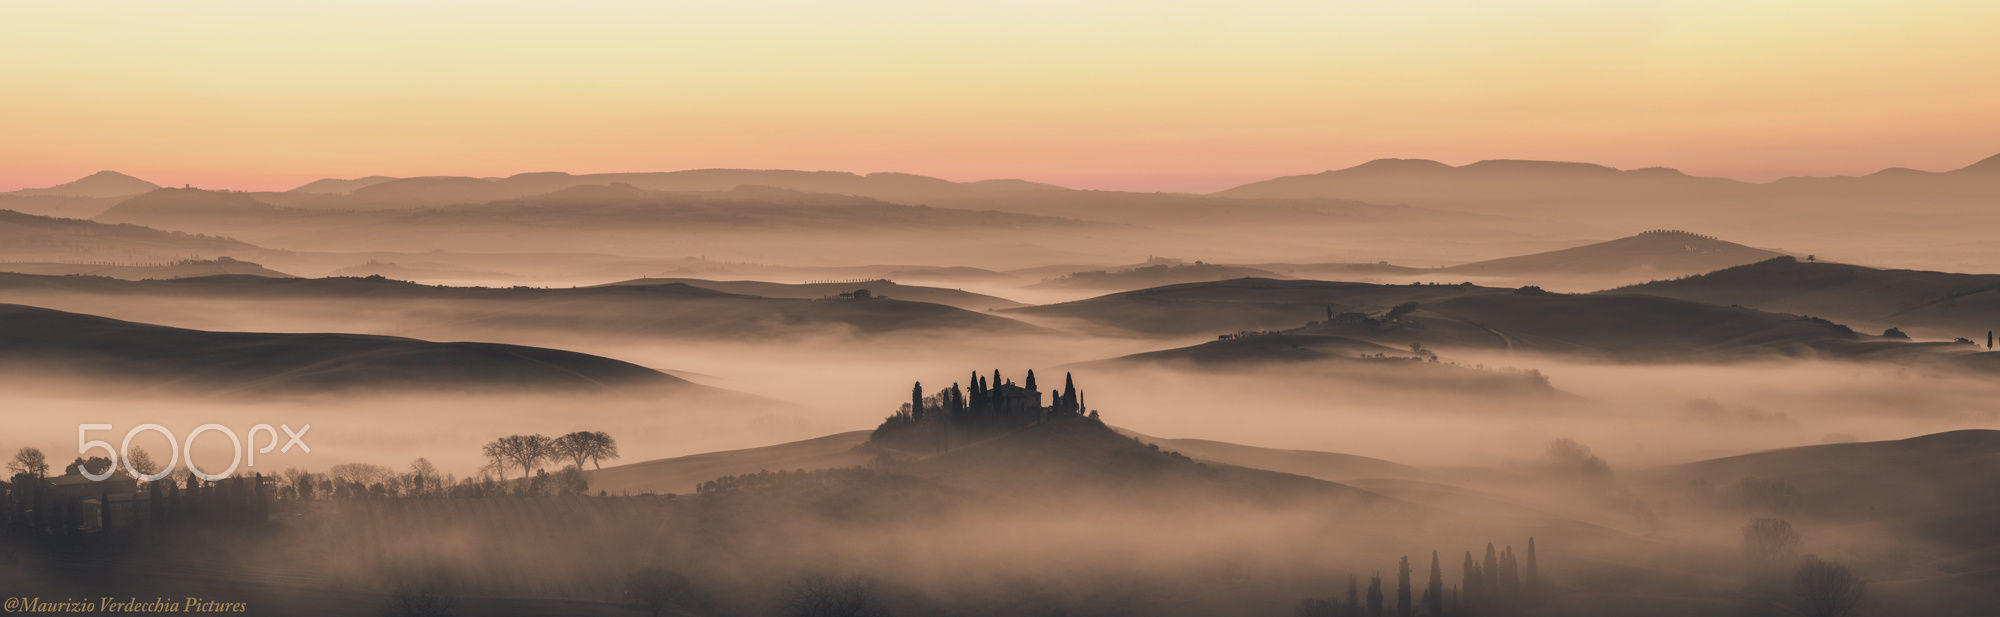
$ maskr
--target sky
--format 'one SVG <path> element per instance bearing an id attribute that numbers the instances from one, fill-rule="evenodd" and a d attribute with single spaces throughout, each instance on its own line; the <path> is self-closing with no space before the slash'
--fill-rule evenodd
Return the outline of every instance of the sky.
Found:
<path id="1" fill-rule="evenodd" d="M 873 0 L 592 1 L 6 0 L 0 9 L 0 190 L 55 184 L 108 168 L 164 184 L 279 191 L 322 177 L 645 171 L 722 167 L 914 172 L 957 180 L 1013 177 L 1087 188 L 1207 191 L 1279 175 L 1317 172 L 1386 157 L 1419 157 L 1459 164 L 1490 158 L 1573 160 L 1749 179 L 1863 173 L 1891 166 L 1949 170 L 2000 152 L 2000 3 L 1952 1 L 1317 0 L 1313 1 Z"/>

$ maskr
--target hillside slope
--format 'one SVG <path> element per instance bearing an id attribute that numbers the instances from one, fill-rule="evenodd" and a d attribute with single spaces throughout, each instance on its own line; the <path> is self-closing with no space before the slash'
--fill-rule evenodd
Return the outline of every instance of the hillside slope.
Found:
<path id="1" fill-rule="evenodd" d="M 691 278 L 650 277 L 610 283 L 604 286 L 634 286 L 680 284 L 729 293 L 774 298 L 821 299 L 865 290 L 875 297 L 939 304 L 979 312 L 1026 306 L 1022 303 L 999 297 L 946 288 L 899 284 L 887 279 L 851 282 L 794 284 L 744 280 L 725 281 Z"/>
<path id="2" fill-rule="evenodd" d="M 1687 277 L 1628 286 L 1603 292 L 1644 294 L 1724 305 L 1739 305 L 1774 311 L 1814 315 L 1876 328 L 1899 327 L 1916 336 L 1980 338 L 1981 333 L 2000 325 L 2000 275 L 1871 268 L 1847 264 L 1801 261 L 1788 256 Z"/>
<path id="3" fill-rule="evenodd" d="M 57 218 L 0 210 L 0 260 L 76 262 L 91 261 L 159 261 L 212 258 L 227 256 L 257 259 L 277 252 L 228 238 L 167 231 L 134 225 L 116 225 L 76 219 Z"/>
<path id="4" fill-rule="evenodd" d="M 1621 276 L 1638 278 L 1698 273 L 1770 259 L 1783 254 L 1681 231 L 1656 230 L 1600 243 L 1548 252 L 1476 262 L 1441 268 L 1440 272 L 1495 276 Z"/>
<path id="5" fill-rule="evenodd" d="M 105 390 L 142 389 L 193 390 L 212 393 L 262 393 L 362 389 L 425 389 L 600 388 L 631 386 L 689 386 L 688 382 L 647 368 L 606 358 L 552 349 L 485 343 L 441 343 L 402 338 L 346 334 L 277 334 L 186 330 L 12 304 L 0 306 L 0 361 L 18 373 L 96 379 Z"/>
<path id="6" fill-rule="evenodd" d="M 1258 278 L 1241 279 L 1172 285 L 1106 295 L 1083 300 L 1017 309 L 1008 313 L 1073 320 L 1114 331 L 1159 336 L 1226 333 L 1242 330 L 1287 329 L 1328 318 L 1328 313 L 1378 312 L 1408 301 L 1427 302 L 1464 295 L 1507 293 L 1503 290 L 1485 287 L 1452 285 L 1394 285 Z"/>
<path id="7" fill-rule="evenodd" d="M 92 277 L 64 277 L 0 274 L 0 300 L 157 321 L 172 317 L 172 324 L 210 326 L 205 316 L 229 309 L 249 309 L 259 326 L 279 330 L 316 330 L 438 334 L 490 340 L 518 335 L 647 336 L 693 339 L 762 339 L 810 336 L 858 337 L 927 332 L 1034 333 L 1040 329 L 1002 317 L 936 304 L 890 299 L 843 299 L 817 300 L 747 296 L 676 284 L 574 288 L 500 288 L 431 286 L 373 277 L 357 278 L 280 279 L 251 276 L 219 276 L 164 280 L 129 281 Z"/>

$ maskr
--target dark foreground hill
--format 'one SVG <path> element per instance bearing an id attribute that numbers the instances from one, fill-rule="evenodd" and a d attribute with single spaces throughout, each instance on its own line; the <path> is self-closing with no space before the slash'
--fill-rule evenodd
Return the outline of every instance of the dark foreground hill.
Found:
<path id="1" fill-rule="evenodd" d="M 41 377 L 93 380 L 115 390 L 156 388 L 221 393 L 267 393 L 337 390 L 426 389 L 603 388 L 633 386 L 692 386 L 683 380 L 637 365 L 591 355 L 551 349 L 487 343 L 442 343 L 403 338 L 346 334 L 286 334 L 200 331 L 151 325 L 18 305 L 0 305 L 0 359 L 12 372 L 37 374 Z"/>
<path id="2" fill-rule="evenodd" d="M 606 286 L 634 286 L 680 284 L 729 293 L 774 298 L 821 299 L 854 294 L 858 291 L 867 291 L 867 296 L 938 304 L 973 311 L 986 311 L 1027 306 L 1022 303 L 999 297 L 946 288 L 899 284 L 887 279 L 863 281 L 794 284 L 744 280 L 724 281 L 693 278 L 662 278 L 651 277 L 611 283 Z"/>
<path id="3" fill-rule="evenodd" d="M 1993 594 L 2000 572 L 2000 466 L 2000 430 L 1961 430 L 1897 440 L 1830 444 L 1773 450 L 1655 469 L 1637 475 L 1637 490 L 1670 503 L 1685 516 L 1708 511 L 1735 522 L 1758 516 L 1786 519 L 1800 531 L 1802 551 L 1836 556 L 1856 564 L 1868 583 L 1867 615 L 1991 615 L 2000 612 L 2000 597 Z"/>
<path id="4" fill-rule="evenodd" d="M 256 310 L 258 323 L 285 330 L 350 330 L 358 326 L 381 332 L 448 332 L 456 336 L 490 339 L 530 332 L 556 332 L 568 336 L 655 336 L 688 339 L 758 339 L 805 336 L 851 337 L 920 332 L 1032 333 L 1040 330 L 1010 319 L 942 305 L 893 299 L 793 299 L 738 295 L 679 284 L 562 288 L 499 288 L 431 286 L 376 277 L 299 279 L 229 276 L 140 281 L 87 277 L 59 277 L 0 274 L 0 300 L 159 321 L 152 316 L 171 316 L 174 323 L 203 323 L 204 314 L 232 308 Z"/>
<path id="5" fill-rule="evenodd" d="M 1739 305 L 1773 311 L 1814 315 L 1876 328 L 1898 327 L 1916 336 L 1979 338 L 1984 332 L 2000 325 L 2000 275 L 1869 268 L 1850 264 L 1801 261 L 1787 256 L 1688 277 L 1629 286 L 1605 292 L 1646 294 L 1723 305 Z"/>

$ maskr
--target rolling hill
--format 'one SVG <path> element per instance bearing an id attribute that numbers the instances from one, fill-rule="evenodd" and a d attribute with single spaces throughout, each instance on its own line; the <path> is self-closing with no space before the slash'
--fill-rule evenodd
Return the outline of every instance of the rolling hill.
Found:
<path id="1" fill-rule="evenodd" d="M 1442 273 L 1489 276 L 1530 277 L 1620 277 L 1629 280 L 1705 272 L 1780 257 L 1781 253 L 1749 247 L 1708 236 L 1673 230 L 1656 230 L 1600 243 L 1548 252 L 1469 263 L 1438 269 Z"/>
<path id="2" fill-rule="evenodd" d="M 199 331 L 130 322 L 26 306 L 0 304 L 0 358 L 14 373 L 92 379 L 102 388 L 113 390 L 165 389 L 234 394 L 341 390 L 428 389 L 601 388 L 633 386 L 693 386 L 682 380 L 648 368 L 596 356 L 551 349 L 486 343 L 440 343 L 405 338 L 344 334 L 285 334 Z"/>
<path id="3" fill-rule="evenodd" d="M 723 476 L 782 470 L 815 470 L 866 465 L 877 458 L 877 453 L 867 448 L 871 431 L 852 431 L 799 441 L 756 448 L 706 453 L 619 465 L 586 472 L 591 489 L 617 493 L 689 493 L 703 482 Z M 1199 461 L 1288 473 L 1334 482 L 1371 478 L 1425 478 L 1429 473 L 1419 469 L 1374 458 L 1330 452 L 1274 449 L 1201 439 L 1162 439 L 1120 430 L 1122 434 Z"/>
<path id="4" fill-rule="evenodd" d="M 257 263 L 224 257 L 210 260 L 184 260 L 152 264 L 90 264 L 39 262 L 0 262 L 0 272 L 27 274 L 67 276 L 97 276 L 131 280 L 177 278 L 226 275 L 241 275 L 288 278 L 293 276 L 266 268 Z"/>
<path id="5" fill-rule="evenodd" d="M 114 171 L 104 170 L 67 183 L 45 188 L 23 189 L 0 195 L 29 196 L 56 196 L 102 198 L 129 196 L 145 193 L 161 188 L 159 185 Z"/>
<path id="6" fill-rule="evenodd" d="M 1707 360 L 1721 361 L 1779 357 L 1808 357 L 1941 362 L 1982 367 L 1995 362 L 1963 345 L 1909 342 L 1865 335 L 1824 319 L 1636 294 L 1555 294 L 1531 288 L 1510 291 L 1466 285 L 1419 285 L 1401 286 L 1247 279 L 1220 283 L 1165 287 L 1017 311 L 1068 316 L 1093 324 L 1158 335 L 1191 333 L 1202 324 L 1277 322 L 1310 310 L 1308 302 L 1341 303 L 1335 319 L 1271 326 L 1262 331 L 1238 332 L 1193 346 L 1126 356 L 1118 362 L 1180 362 L 1218 365 L 1352 358 L 1386 352 L 1394 358 L 1414 344 L 1433 349 L 1490 349 L 1562 354 L 1631 362 Z M 1385 308 L 1403 306 L 1394 317 Z"/>
<path id="7" fill-rule="evenodd" d="M 1243 278 L 1285 278 L 1277 273 L 1252 267 L 1223 265 L 1197 262 L 1192 264 L 1164 263 L 1138 266 L 1127 269 L 1111 271 L 1102 270 L 1074 272 L 1045 280 L 1032 286 L 1036 288 L 1055 289 L 1078 289 L 1108 291 L 1123 291 L 1178 284 L 1204 282 Z"/>
<path id="8" fill-rule="evenodd" d="M 1412 312 L 1398 319 L 1325 323 L 1302 328 L 1295 333 L 1343 336 L 1393 346 L 1420 344 L 1434 348 L 1481 348 L 1575 354 L 1628 361 L 1653 361 L 1699 359 L 1723 360 L 1755 357 L 1858 353 L 1852 344 L 1862 343 L 1866 338 L 1839 324 L 1810 318 L 1641 295 L 1569 295 L 1530 291 L 1472 294 L 1421 303 Z"/>
<path id="9" fill-rule="evenodd" d="M 773 298 L 824 299 L 864 290 L 874 297 L 932 303 L 980 312 L 1027 306 L 1022 303 L 1002 298 L 955 289 L 899 284 L 887 279 L 867 281 L 828 283 L 777 283 L 758 281 L 721 281 L 691 278 L 642 278 L 612 283 L 605 286 L 635 286 L 679 284 L 729 293 Z"/>
<path id="10" fill-rule="evenodd" d="M 1773 311 L 1815 315 L 1871 328 L 1898 327 L 1916 336 L 1979 338 L 2000 323 L 2000 275 L 1872 268 L 1848 264 L 1800 261 L 1791 257 L 1781 257 L 1688 277 L 1627 286 L 1605 292 L 1644 294 L 1722 305 L 1738 305 Z"/>
<path id="11" fill-rule="evenodd" d="M 86 261 L 151 262 L 191 259 L 210 259 L 227 256 L 257 259 L 279 253 L 229 238 L 159 230 L 136 225 L 102 223 L 84 220 L 46 217 L 0 209 L 0 261 L 82 262 Z"/>
<path id="12" fill-rule="evenodd" d="M 1016 309 L 1008 313 L 1075 321 L 1114 332 L 1158 336 L 1210 335 L 1245 330 L 1285 329 L 1328 318 L 1328 313 L 1378 312 L 1408 301 L 1431 301 L 1463 295 L 1507 293 L 1503 289 L 1455 285 L 1389 285 L 1261 278 L 1240 279 L 1172 285 L 1119 293 L 1070 302 Z"/>
<path id="13" fill-rule="evenodd" d="M 1976 511 L 2000 512 L 2000 445 L 2000 430 L 1963 430 L 1888 441 L 1826 444 L 1774 450 L 1689 463 L 1645 472 L 1643 480 L 1660 485 L 1705 485 L 1727 490 L 1739 487 L 1745 479 L 1785 483 L 1792 489 L 1782 496 L 1791 515 L 1843 521 L 1896 519 L 1916 515 Z M 2000 544 L 2000 530 L 1990 530 L 1983 542 Z"/>
<path id="14" fill-rule="evenodd" d="M 208 327 L 207 316 L 229 307 L 257 310 L 258 322 L 274 329 L 352 331 L 354 327 L 395 334 L 449 332 L 452 336 L 491 339 L 535 333 L 595 336 L 651 336 L 688 339 L 737 340 L 820 336 L 841 338 L 916 333 L 1036 333 L 1037 328 L 1002 317 L 935 304 L 894 299 L 813 299 L 769 298 L 727 293 L 680 284 L 563 288 L 499 288 L 431 286 L 374 277 L 356 278 L 281 279 L 252 276 L 219 276 L 164 280 L 128 281 L 96 277 L 64 277 L 0 274 L 0 300 L 140 319 Z"/>

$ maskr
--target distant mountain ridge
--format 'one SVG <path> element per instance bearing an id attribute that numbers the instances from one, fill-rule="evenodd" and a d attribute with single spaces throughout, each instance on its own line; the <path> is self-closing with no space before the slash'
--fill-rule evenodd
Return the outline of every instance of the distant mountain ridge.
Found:
<path id="1" fill-rule="evenodd" d="M 292 190 L 331 194 L 314 205 L 339 203 L 350 206 L 414 207 L 467 203 L 533 196 L 578 186 L 624 184 L 652 191 L 700 192 L 729 191 L 745 185 L 762 185 L 798 191 L 863 196 L 918 203 L 947 199 L 965 191 L 1004 192 L 1065 189 L 1051 185 L 1014 180 L 992 180 L 961 183 L 912 174 L 884 172 L 864 174 L 828 171 L 725 169 L 700 169 L 679 171 L 577 174 L 561 172 L 529 172 L 501 178 L 445 176 L 394 178 L 377 176 L 352 180 L 323 179 Z"/>
<path id="2" fill-rule="evenodd" d="M 1345 199 L 1388 204 L 1406 204 L 1490 214 L 1621 225 L 1728 225 L 1771 231 L 1792 231 L 1811 224 L 1815 230 L 1862 224 L 1906 231 L 1973 216 L 1988 216 L 1992 200 L 2000 196 L 2000 157 L 1991 157 L 1955 170 L 1933 172 L 1894 168 L 1862 176 L 1794 177 L 1763 183 L 1687 175 L 1669 168 L 1618 169 L 1596 164 L 1548 161 L 1488 160 L 1457 166 L 1421 159 L 1382 159 L 1343 169 L 1269 179 L 1216 192 L 1211 195 L 1236 198 Z M 1922 209 L 1882 207 L 1885 203 L 1922 204 Z"/>
<path id="3" fill-rule="evenodd" d="M 161 188 L 159 185 L 114 171 L 107 170 L 97 172 L 79 179 L 50 187 L 22 189 L 9 194 L 27 196 L 115 197 L 134 195 Z"/>

